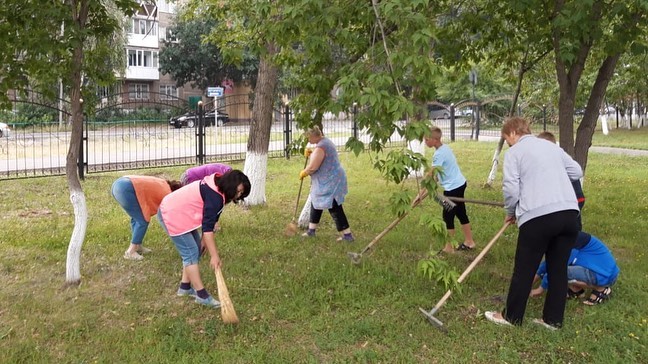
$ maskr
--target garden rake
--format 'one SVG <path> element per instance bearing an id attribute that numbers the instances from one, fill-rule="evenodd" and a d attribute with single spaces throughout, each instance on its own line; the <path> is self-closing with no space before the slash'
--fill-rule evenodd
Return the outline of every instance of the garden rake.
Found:
<path id="1" fill-rule="evenodd" d="M 346 253 L 354 264 L 359 264 L 363 254 L 367 253 L 369 250 L 409 214 L 406 212 L 397 218 L 390 224 L 379 234 L 359 253 L 351 252 Z M 411 206 L 413 208 L 419 205 L 428 195 L 428 191 L 424 189 L 424 191 L 420 198 L 414 201 Z M 444 202 L 438 202 L 448 210 L 454 208 L 455 204 L 450 201 Z M 439 194 L 434 194 L 436 200 L 440 199 Z"/>
<path id="2" fill-rule="evenodd" d="M 456 283 L 461 284 L 465 280 L 468 275 L 486 254 L 511 223 L 508 220 L 497 233 L 482 250 L 479 255 L 475 258 L 458 279 Z M 429 322 L 442 331 L 447 333 L 447 330 L 442 322 L 433 315 L 443 306 L 443 305 L 452 294 L 452 290 L 448 290 L 445 294 L 431 310 L 427 311 L 422 308 L 419 309 L 423 315 L 427 318 Z"/>

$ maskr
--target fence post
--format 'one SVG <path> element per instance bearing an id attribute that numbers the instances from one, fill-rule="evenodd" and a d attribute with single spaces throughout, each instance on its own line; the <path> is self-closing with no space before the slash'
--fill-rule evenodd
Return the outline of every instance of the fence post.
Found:
<path id="1" fill-rule="evenodd" d="M 479 141 L 480 125 L 480 112 L 479 112 L 481 104 L 479 100 L 477 101 L 476 110 L 475 121 L 476 125 L 475 132 L 475 140 Z"/>
<path id="2" fill-rule="evenodd" d="M 285 157 L 288 161 L 290 158 L 291 131 L 290 114 L 290 109 L 287 103 L 286 103 L 283 110 L 284 112 L 284 151 Z"/>
<path id="3" fill-rule="evenodd" d="M 85 162 L 84 146 L 84 142 L 87 142 L 87 124 L 84 129 L 84 123 L 87 123 L 87 119 L 83 110 L 83 99 L 80 99 L 81 109 L 81 114 L 83 119 L 81 122 L 81 139 L 79 145 L 79 155 L 77 161 L 77 166 L 79 179 L 82 181 L 84 180 Z"/>
<path id="4" fill-rule="evenodd" d="M 204 129 L 204 113 L 203 102 L 199 100 L 198 105 L 198 117 L 197 134 L 196 132 L 197 140 L 197 163 L 201 166 L 204 162 L 204 155 L 205 157 L 204 148 L 204 140 L 205 136 Z M 216 119 L 215 117 L 215 122 L 217 122 Z"/>
<path id="5" fill-rule="evenodd" d="M 357 102 L 354 102 L 353 105 L 353 124 L 352 128 L 353 132 L 353 138 L 357 140 L 358 138 L 358 130 L 356 118 L 357 114 Z"/>
<path id="6" fill-rule="evenodd" d="M 450 106 L 450 138 L 453 143 L 455 140 L 455 106 L 453 102 Z"/>
<path id="7" fill-rule="evenodd" d="M 547 130 L 546 121 L 546 105 L 544 104 L 542 105 L 543 109 L 543 131 L 545 131 Z"/>

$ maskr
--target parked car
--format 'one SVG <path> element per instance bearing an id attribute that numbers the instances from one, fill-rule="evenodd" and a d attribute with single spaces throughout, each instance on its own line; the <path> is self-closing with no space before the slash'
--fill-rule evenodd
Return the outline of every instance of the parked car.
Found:
<path id="1" fill-rule="evenodd" d="M 192 128 L 196 126 L 198 122 L 198 117 L 195 112 L 188 112 L 182 115 L 173 117 L 169 119 L 169 125 L 177 128 L 188 127 Z M 205 126 L 212 126 L 216 124 L 215 119 L 215 111 L 210 111 L 205 113 L 204 118 Z M 227 113 L 219 111 L 217 116 L 218 122 L 218 126 L 222 126 L 230 121 L 229 116 Z"/>
<path id="2" fill-rule="evenodd" d="M 5 123 L 1 122 L 0 123 L 0 138 L 3 137 L 9 137 L 11 132 L 9 125 Z"/>
<path id="3" fill-rule="evenodd" d="M 450 110 L 438 105 L 428 105 L 429 119 L 450 119 Z M 456 118 L 469 117 L 472 112 L 470 108 L 463 108 L 465 109 L 455 109 L 454 114 Z M 468 109 L 467 112 L 466 114 L 466 109 Z"/>

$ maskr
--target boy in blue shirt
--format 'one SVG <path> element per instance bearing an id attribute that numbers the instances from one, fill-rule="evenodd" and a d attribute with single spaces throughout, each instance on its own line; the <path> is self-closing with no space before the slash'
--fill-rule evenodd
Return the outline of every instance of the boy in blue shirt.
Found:
<path id="1" fill-rule="evenodd" d="M 596 237 L 581 231 L 578 235 L 574 248 L 571 250 L 571 254 L 568 262 L 568 282 L 570 287 L 567 294 L 569 298 L 578 298 L 583 294 L 585 288 L 592 288 L 591 296 L 582 303 L 592 306 L 604 302 L 609 296 L 611 292 L 611 287 L 616 281 L 620 271 L 612 254 L 605 244 Z M 543 260 L 538 269 L 534 281 L 542 280 L 541 285 L 537 288 L 531 291 L 530 296 L 535 297 L 539 296 L 547 289 L 549 276 L 546 273 L 546 264 Z"/>

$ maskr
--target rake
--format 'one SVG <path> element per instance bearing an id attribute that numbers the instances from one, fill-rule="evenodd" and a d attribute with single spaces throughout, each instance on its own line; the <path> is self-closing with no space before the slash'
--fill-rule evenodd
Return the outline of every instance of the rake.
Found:
<path id="1" fill-rule="evenodd" d="M 475 258 L 458 279 L 457 283 L 462 283 L 468 275 L 486 254 L 510 224 L 511 222 L 507 221 L 497 233 L 482 250 L 479 255 Z M 448 290 L 445 294 L 431 310 L 427 312 L 424 308 L 419 308 L 422 314 L 427 318 L 429 322 L 442 331 L 447 333 L 447 330 L 442 322 L 433 315 L 445 304 L 445 303 L 452 294 L 452 290 Z"/>

